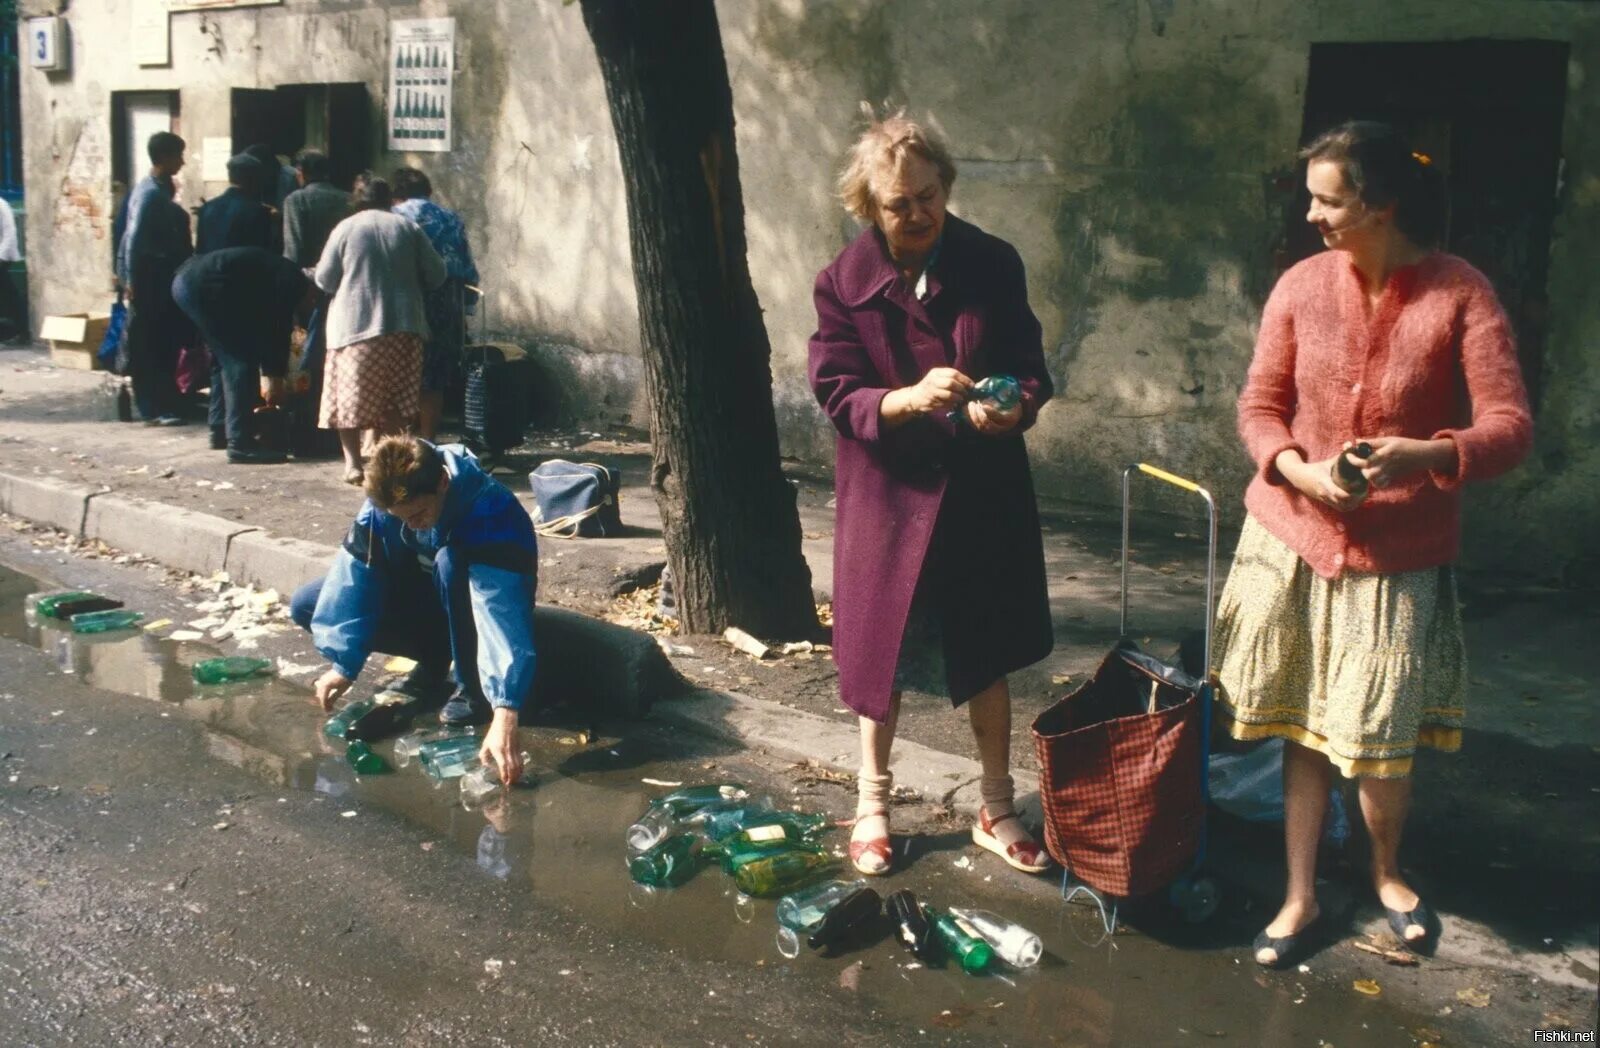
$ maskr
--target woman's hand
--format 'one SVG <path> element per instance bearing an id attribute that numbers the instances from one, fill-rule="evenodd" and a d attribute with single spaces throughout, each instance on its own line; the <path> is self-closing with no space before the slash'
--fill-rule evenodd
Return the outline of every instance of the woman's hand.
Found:
<path id="1" fill-rule="evenodd" d="M 1427 470 L 1454 472 L 1456 456 L 1454 441 L 1447 439 L 1427 440 L 1399 437 L 1371 437 L 1364 440 L 1372 449 L 1372 454 L 1363 459 L 1351 453 L 1350 458 L 1374 488 L 1386 487 L 1415 473 Z M 1354 448 L 1356 441 L 1345 445 L 1346 449 Z"/>
<path id="2" fill-rule="evenodd" d="M 966 402 L 965 415 L 975 432 L 988 436 L 997 436 L 1009 433 L 1018 425 L 1022 417 L 1022 406 L 1019 402 L 1004 410 L 994 408 L 978 400 Z"/>
<path id="3" fill-rule="evenodd" d="M 1298 452 L 1291 449 L 1280 453 L 1276 460 L 1277 469 L 1289 483 L 1308 498 L 1341 512 L 1349 512 L 1357 507 L 1365 497 L 1365 493 L 1352 493 L 1340 487 L 1333 481 L 1332 471 L 1338 455 L 1316 463 L 1306 463 Z"/>
<path id="4" fill-rule="evenodd" d="M 975 384 L 970 378 L 958 370 L 948 367 L 937 367 L 930 370 L 916 385 L 906 388 L 908 405 L 915 413 L 925 415 L 937 412 L 954 410 L 966 402 Z"/>

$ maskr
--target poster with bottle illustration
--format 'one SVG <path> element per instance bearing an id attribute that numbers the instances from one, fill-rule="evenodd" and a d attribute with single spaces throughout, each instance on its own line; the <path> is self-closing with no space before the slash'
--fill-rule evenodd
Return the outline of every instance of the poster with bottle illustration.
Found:
<path id="1" fill-rule="evenodd" d="M 392 20 L 388 99 L 388 150 L 404 152 L 449 152 L 452 147 L 452 107 L 455 18 Z"/>

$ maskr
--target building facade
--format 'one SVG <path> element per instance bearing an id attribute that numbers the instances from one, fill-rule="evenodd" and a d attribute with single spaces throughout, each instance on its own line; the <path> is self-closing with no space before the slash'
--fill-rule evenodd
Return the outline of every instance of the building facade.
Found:
<path id="1" fill-rule="evenodd" d="M 1029 437 L 1043 498 L 1114 503 L 1121 466 L 1144 459 L 1205 481 L 1234 515 L 1250 469 L 1234 433 L 1234 411 L 1263 301 L 1279 271 L 1318 246 L 1306 236 L 1295 151 L 1305 137 L 1346 116 L 1398 120 L 1452 177 L 1452 247 L 1493 277 L 1518 328 L 1538 423 L 1535 455 L 1519 472 L 1469 496 L 1468 561 L 1575 584 L 1600 580 L 1600 560 L 1588 538 L 1600 523 L 1600 298 L 1589 290 L 1600 261 L 1600 5 L 1572 0 L 1154 0 L 954 3 L 949 0 L 729 0 L 718 6 L 735 104 L 753 278 L 767 315 L 780 431 L 787 454 L 826 463 L 833 438 L 804 381 L 813 276 L 857 231 L 832 192 L 843 151 L 860 126 L 862 102 L 902 104 L 946 133 L 959 162 L 952 209 L 1018 246 L 1060 394 Z M 601 81 L 578 7 L 553 0 L 288 0 L 166 14 L 166 63 L 143 0 L 99 0 L 66 9 L 71 67 L 55 74 L 22 69 L 26 186 L 32 215 L 29 260 L 34 314 L 98 308 L 107 301 L 114 186 L 142 173 L 142 135 L 169 123 L 191 146 L 180 193 L 189 206 L 222 190 L 219 157 L 261 139 L 285 154 L 305 144 L 328 148 L 344 171 L 419 163 L 431 176 L 439 199 L 463 213 L 484 275 L 491 330 L 531 347 L 545 376 L 540 406 L 569 419 L 645 421 L 623 187 Z M 447 153 L 386 149 L 393 23 L 418 18 L 455 19 Z M 24 0 L 24 15 L 53 13 L 57 4 Z"/>

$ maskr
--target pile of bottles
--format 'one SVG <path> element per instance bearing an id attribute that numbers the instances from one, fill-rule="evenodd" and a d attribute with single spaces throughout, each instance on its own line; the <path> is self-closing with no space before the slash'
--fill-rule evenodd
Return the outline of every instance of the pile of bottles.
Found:
<path id="1" fill-rule="evenodd" d="M 40 619 L 45 618 L 68 623 L 74 633 L 91 634 L 129 628 L 144 620 L 143 613 L 126 609 L 121 601 L 88 591 L 72 591 L 30 594 L 26 597 L 24 607 L 26 620 L 31 625 L 38 625 Z"/>
<path id="2" fill-rule="evenodd" d="M 834 823 L 825 815 L 783 811 L 752 800 L 749 788 L 735 782 L 689 786 L 657 798 L 627 832 L 628 868 L 633 881 L 650 889 L 681 886 L 708 865 L 719 864 L 745 897 L 777 898 L 777 948 L 784 957 L 798 957 L 803 945 L 822 952 L 868 936 L 887 916 L 896 939 L 920 961 L 933 966 L 949 960 L 971 975 L 983 974 L 1003 964 L 1019 970 L 1036 966 L 1043 952 L 1039 937 L 1020 925 L 987 910 L 951 907 L 942 910 L 918 901 L 909 890 L 896 891 L 885 900 L 863 880 L 822 879 L 837 871 L 841 861 L 815 840 Z"/>
<path id="3" fill-rule="evenodd" d="M 651 888 L 678 887 L 708 865 L 718 864 L 745 896 L 770 899 L 796 890 L 836 870 L 841 860 L 815 839 L 834 824 L 827 815 L 784 811 L 753 800 L 748 788 L 734 782 L 687 787 L 655 799 L 643 815 L 627 830 L 628 870 L 634 882 Z"/>
<path id="4" fill-rule="evenodd" d="M 896 940 L 919 961 L 931 966 L 951 961 L 968 974 L 979 975 L 992 970 L 1000 963 L 1019 970 L 1035 967 L 1043 953 L 1041 938 L 1019 924 L 986 910 L 955 907 L 940 910 L 919 901 L 910 890 L 895 891 L 886 902 L 861 879 L 850 881 L 830 880 L 783 897 L 777 904 L 778 951 L 789 959 L 799 955 L 802 942 L 813 950 L 825 950 L 871 933 L 886 912 Z"/>

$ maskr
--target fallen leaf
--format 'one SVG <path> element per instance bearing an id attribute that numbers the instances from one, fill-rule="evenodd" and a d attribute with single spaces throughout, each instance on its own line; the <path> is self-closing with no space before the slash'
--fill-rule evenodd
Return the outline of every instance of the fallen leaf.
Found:
<path id="1" fill-rule="evenodd" d="M 1457 1000 L 1473 1008 L 1487 1008 L 1491 1001 L 1491 993 L 1475 988 L 1465 988 L 1457 991 L 1456 996 Z"/>
<path id="2" fill-rule="evenodd" d="M 844 969 L 840 974 L 838 982 L 840 988 L 854 992 L 859 990 L 860 978 L 863 967 L 863 962 L 857 961 Z"/>
<path id="3" fill-rule="evenodd" d="M 1382 991 L 1381 987 L 1375 980 L 1355 980 L 1353 984 L 1353 989 L 1357 992 L 1367 996 L 1375 997 L 1381 995 Z"/>
<path id="4" fill-rule="evenodd" d="M 671 781 L 645 777 L 641 779 L 641 783 L 654 786 L 673 788 L 682 786 L 682 781 Z"/>
<path id="5" fill-rule="evenodd" d="M 389 672 L 400 673 L 410 672 L 417 664 L 414 660 L 400 656 L 395 656 L 388 659 L 384 664 L 384 669 Z"/>

